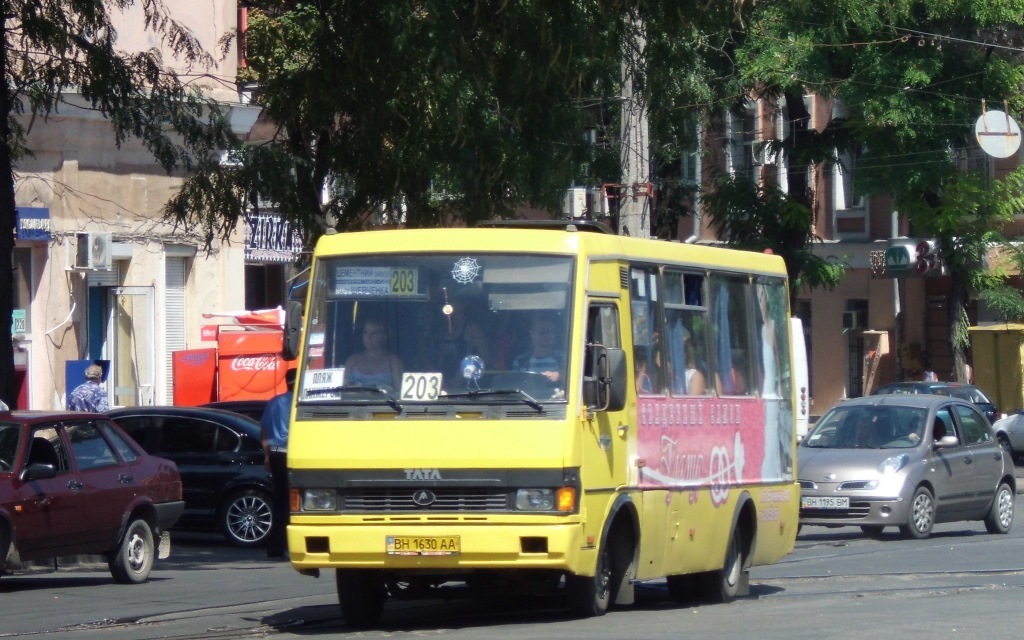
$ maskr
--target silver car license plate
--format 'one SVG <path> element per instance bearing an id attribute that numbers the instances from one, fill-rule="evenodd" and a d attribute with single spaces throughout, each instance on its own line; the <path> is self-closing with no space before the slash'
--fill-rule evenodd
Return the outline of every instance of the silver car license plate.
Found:
<path id="1" fill-rule="evenodd" d="M 849 497 L 817 497 L 809 496 L 801 498 L 801 506 L 804 508 L 827 509 L 849 509 Z"/>

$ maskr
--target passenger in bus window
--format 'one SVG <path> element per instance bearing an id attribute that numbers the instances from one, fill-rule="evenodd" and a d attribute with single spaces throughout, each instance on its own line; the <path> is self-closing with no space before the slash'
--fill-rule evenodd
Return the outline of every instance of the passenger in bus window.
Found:
<path id="1" fill-rule="evenodd" d="M 704 395 L 706 392 L 706 380 L 704 375 L 698 367 L 695 349 L 692 338 L 687 337 L 684 341 L 685 353 L 685 362 L 684 377 L 686 390 L 686 394 L 691 395 Z"/>
<path id="2" fill-rule="evenodd" d="M 748 391 L 745 377 L 743 371 L 745 364 L 745 360 L 742 354 L 739 350 L 734 350 L 731 364 L 729 370 L 726 374 L 727 378 L 727 383 L 731 383 L 731 387 L 726 387 L 718 373 L 715 374 L 716 389 L 719 396 L 726 395 L 747 395 Z M 731 389 L 731 393 L 726 393 L 725 388 Z"/>
<path id="3" fill-rule="evenodd" d="M 645 394 L 649 394 L 653 393 L 653 387 L 648 370 L 648 364 L 647 357 L 643 350 L 638 348 L 636 351 L 634 358 L 636 368 L 635 381 L 637 393 Z"/>
<path id="4" fill-rule="evenodd" d="M 388 334 L 383 321 L 375 318 L 369 318 L 364 323 L 362 334 L 364 350 L 354 354 L 347 359 L 345 364 L 344 385 L 351 386 L 382 387 L 388 389 L 399 389 L 403 370 L 402 363 L 398 356 L 387 351 Z"/>
<path id="5" fill-rule="evenodd" d="M 537 315 L 533 320 L 529 333 L 530 339 L 530 349 L 514 359 L 512 368 L 516 370 L 540 373 L 554 383 L 559 382 L 565 365 L 565 353 L 556 347 L 557 335 L 557 320 L 551 316 Z"/>
<path id="6" fill-rule="evenodd" d="M 695 333 L 691 319 L 684 319 L 683 314 L 677 314 L 670 321 L 670 326 L 668 340 L 670 355 L 669 361 L 672 377 L 672 392 L 677 395 L 704 395 L 706 391 L 706 380 L 701 360 L 698 356 L 694 337 Z"/>

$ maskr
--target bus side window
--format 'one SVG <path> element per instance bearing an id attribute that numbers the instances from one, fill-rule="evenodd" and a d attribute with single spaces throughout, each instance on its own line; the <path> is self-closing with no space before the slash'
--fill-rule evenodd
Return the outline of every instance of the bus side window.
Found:
<path id="1" fill-rule="evenodd" d="M 646 384 L 652 393 L 660 393 L 663 388 L 663 378 L 664 365 L 661 340 L 662 331 L 659 302 L 659 281 L 657 269 L 653 267 L 637 267 L 630 268 L 630 317 L 633 347 L 635 383 L 641 381 L 638 363 L 643 363 L 646 369 Z"/>
<path id="2" fill-rule="evenodd" d="M 743 395 L 752 395 L 760 389 L 756 378 L 751 380 L 750 373 L 758 355 L 751 348 L 752 319 L 755 313 L 752 287 L 748 278 L 715 275 L 711 277 L 710 287 L 709 328 L 712 359 L 714 365 L 715 383 L 718 395 L 732 396 Z"/>
<path id="3" fill-rule="evenodd" d="M 707 311 L 704 305 L 704 278 L 702 274 L 680 272 L 666 269 L 664 276 L 665 309 L 669 366 L 669 384 L 672 395 L 706 395 L 709 391 L 710 371 L 705 327 Z"/>
<path id="4" fill-rule="evenodd" d="M 609 348 L 619 348 L 621 343 L 617 310 L 612 304 L 593 304 L 588 310 L 588 318 L 586 339 L 587 345 L 602 345 Z M 593 377 L 593 364 L 590 358 L 591 354 L 589 349 L 585 351 L 584 376 Z"/>

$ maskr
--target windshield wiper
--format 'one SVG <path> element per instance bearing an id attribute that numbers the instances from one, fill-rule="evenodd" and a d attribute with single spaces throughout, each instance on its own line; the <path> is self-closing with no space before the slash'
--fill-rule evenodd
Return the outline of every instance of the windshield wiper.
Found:
<path id="1" fill-rule="evenodd" d="M 479 398 L 489 396 L 516 396 L 519 401 L 527 405 L 535 410 L 539 413 L 543 413 L 543 405 L 523 390 L 517 389 L 500 390 L 494 389 L 483 389 L 471 391 L 465 393 L 451 394 L 445 396 L 449 399 L 454 398 Z"/>
<path id="2" fill-rule="evenodd" d="M 307 398 L 312 394 L 355 391 L 356 392 L 372 392 L 384 396 L 386 404 L 398 413 L 402 413 L 404 409 L 403 405 L 386 389 L 380 386 L 349 386 L 342 385 L 315 389 L 304 392 Z"/>

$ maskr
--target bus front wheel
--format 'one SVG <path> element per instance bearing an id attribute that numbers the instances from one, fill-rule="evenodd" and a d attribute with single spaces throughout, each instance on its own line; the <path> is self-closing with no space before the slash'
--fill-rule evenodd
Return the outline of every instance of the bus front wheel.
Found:
<path id="1" fill-rule="evenodd" d="M 367 570 L 347 570 L 337 569 L 336 574 L 337 591 L 341 610 L 347 624 L 353 629 L 367 629 L 379 625 L 382 617 L 384 604 L 387 594 L 383 575 L 378 572 Z"/>
<path id="2" fill-rule="evenodd" d="M 571 574 L 566 577 L 566 586 L 570 607 L 575 614 L 581 617 L 594 617 L 604 615 L 607 610 L 612 599 L 612 589 L 613 581 L 611 555 L 608 544 L 601 547 L 594 576 L 588 576 Z"/>

